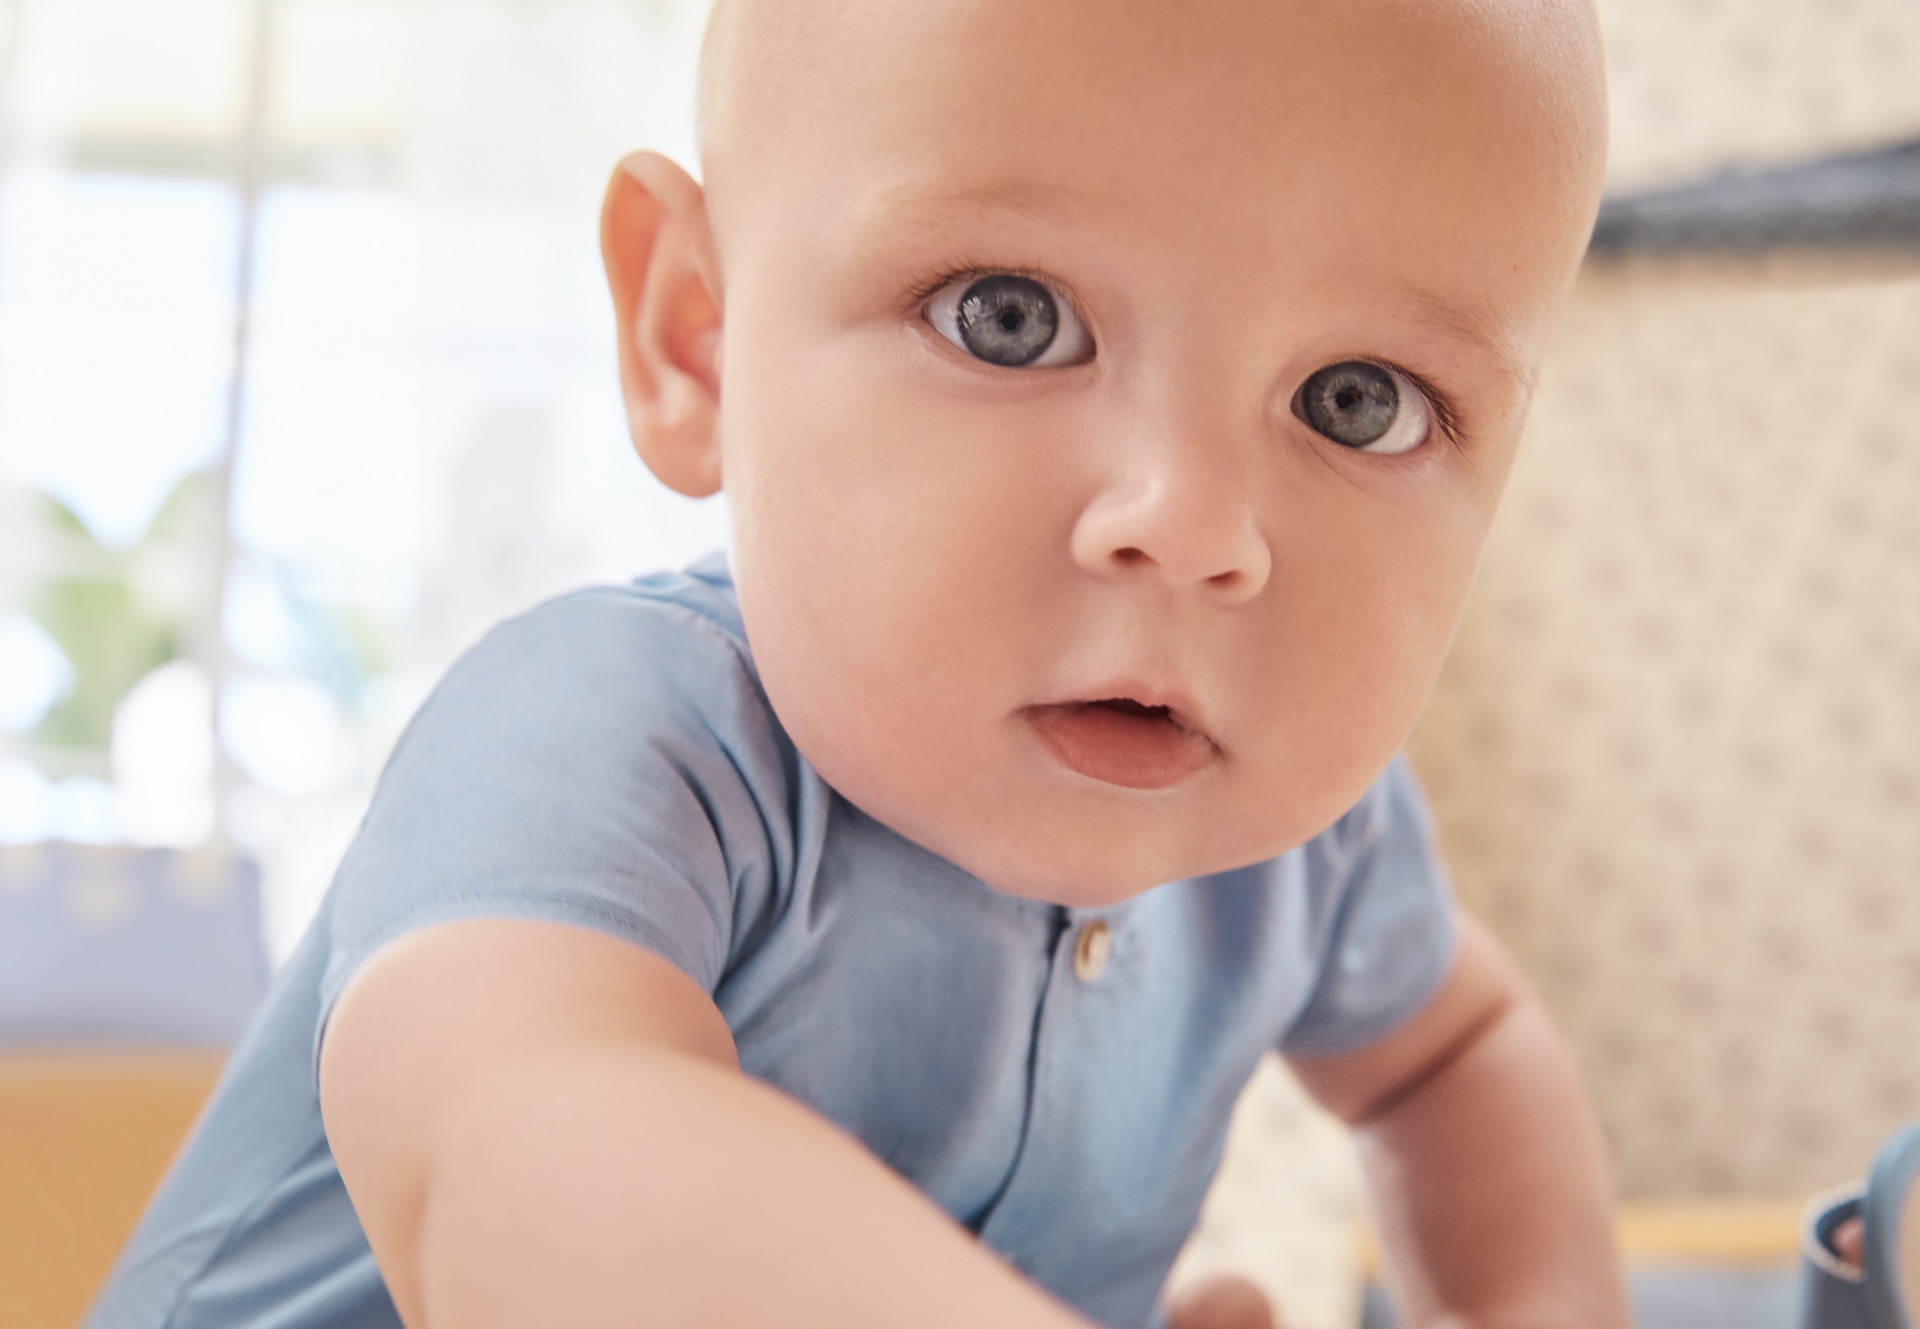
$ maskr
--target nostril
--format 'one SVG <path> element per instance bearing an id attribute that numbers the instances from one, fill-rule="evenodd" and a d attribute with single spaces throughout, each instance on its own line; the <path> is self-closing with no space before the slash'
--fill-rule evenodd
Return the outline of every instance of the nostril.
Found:
<path id="1" fill-rule="evenodd" d="M 1224 589 L 1231 589 L 1239 585 L 1243 577 L 1243 573 L 1236 568 L 1207 577 L 1208 584 Z"/>
<path id="2" fill-rule="evenodd" d="M 1125 547 L 1114 551 L 1112 556 L 1115 562 L 1129 566 L 1148 561 L 1148 557 L 1144 551 L 1136 547 Z"/>

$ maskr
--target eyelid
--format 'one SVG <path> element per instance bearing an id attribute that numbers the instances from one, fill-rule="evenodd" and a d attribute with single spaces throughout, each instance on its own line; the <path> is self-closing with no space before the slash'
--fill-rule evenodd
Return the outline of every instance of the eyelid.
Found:
<path id="1" fill-rule="evenodd" d="M 1060 279 L 1049 273 L 1025 267 L 988 264 L 968 264 L 946 269 L 940 276 L 911 288 L 909 296 L 918 316 L 946 341 L 965 351 L 933 318 L 936 299 L 949 290 L 961 289 L 987 277 L 1008 276 L 1031 281 L 1045 288 L 1053 298 L 1063 317 L 1055 343 L 1041 356 L 1042 361 L 1077 341 L 1084 343 L 1072 359 L 1048 364 L 1037 361 L 1020 369 L 1060 368 L 1086 363 L 1094 358 L 1098 344 L 1078 302 Z"/>
<path id="2" fill-rule="evenodd" d="M 1363 354 L 1330 358 L 1302 380 L 1290 399 L 1289 410 L 1307 429 L 1345 450 L 1369 456 L 1381 464 L 1401 464 L 1427 452 L 1436 432 L 1458 450 L 1464 447 L 1453 402 L 1421 376 L 1384 359 Z M 1391 377 L 1401 394 L 1401 408 L 1382 434 L 1367 443 L 1348 444 L 1315 426 L 1304 403 L 1309 387 L 1323 375 L 1347 365 L 1364 366 Z M 1410 398 L 1417 399 L 1417 420 L 1409 417 Z M 1418 437 L 1407 437 L 1416 428 Z"/>
<path id="3" fill-rule="evenodd" d="M 1073 305 L 1077 314 L 1078 307 L 1059 279 L 1048 272 L 1022 266 L 987 263 L 963 263 L 942 269 L 938 274 L 907 288 L 907 302 L 914 306 L 924 306 L 934 296 L 949 286 L 962 281 L 971 281 L 993 276 L 1010 276 L 1024 278 L 1045 286 L 1057 297 Z"/>
<path id="4" fill-rule="evenodd" d="M 1457 446 L 1464 446 L 1465 440 L 1460 431 L 1458 409 L 1450 398 L 1425 377 L 1400 365 L 1386 361 L 1378 360 L 1373 362 L 1405 378 L 1426 398 L 1434 423 L 1449 442 Z"/>
<path id="5" fill-rule="evenodd" d="M 1467 442 L 1459 426 L 1459 412 L 1452 399 L 1424 376 L 1395 362 L 1376 356 L 1356 355 L 1327 361 L 1325 367 L 1340 363 L 1343 358 L 1370 364 L 1403 379 L 1421 394 L 1428 409 L 1430 423 L 1454 447 L 1465 447 Z M 1421 450 L 1417 445 L 1406 453 L 1366 454 L 1386 458 L 1404 457 Z M 1295 401 L 1301 389 L 1296 388 Z M 1366 449 L 1354 449 L 1363 453 Z"/>

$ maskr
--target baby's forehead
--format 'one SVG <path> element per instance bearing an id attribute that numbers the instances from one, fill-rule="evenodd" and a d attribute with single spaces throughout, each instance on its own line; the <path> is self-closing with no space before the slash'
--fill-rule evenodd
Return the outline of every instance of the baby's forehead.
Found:
<path id="1" fill-rule="evenodd" d="M 1557 195 L 1546 229 L 1583 230 L 1603 159 L 1604 105 L 1596 32 L 1583 0 L 1140 0 L 719 0 L 703 61 L 703 160 L 722 240 L 744 195 L 756 216 L 873 215 L 889 200 L 937 225 L 948 199 L 1053 209 L 1080 204 L 1109 223 L 1135 215 L 1179 226 L 1233 209 L 1266 208 L 1272 235 L 1287 233 L 1292 213 L 1397 210 L 1425 219 L 1427 230 L 1472 226 Z"/>
<path id="2" fill-rule="evenodd" d="M 1408 92 L 1437 64 L 1469 57 L 1483 75 L 1535 84 L 1534 111 L 1538 118 L 1588 119 L 1563 140 L 1570 148 L 1598 135 L 1592 112 L 1602 104 L 1597 26 L 1588 0 L 1210 0 L 1198 6 L 1190 0 L 999 0 L 714 0 L 700 70 L 700 125 L 703 156 L 722 150 L 733 136 L 795 130 L 824 110 L 830 115 L 851 81 L 882 77 L 896 100 L 911 98 L 920 79 L 963 66 L 1018 75 L 1004 82 L 984 81 L 974 90 L 981 102 L 1018 102 L 1104 72 L 1141 95 L 1131 104 L 1150 108 L 1155 91 L 1200 77 L 1215 91 L 1251 100 L 1344 99 L 1357 114 L 1379 111 L 1358 99 L 1392 100 L 1396 81 Z"/>

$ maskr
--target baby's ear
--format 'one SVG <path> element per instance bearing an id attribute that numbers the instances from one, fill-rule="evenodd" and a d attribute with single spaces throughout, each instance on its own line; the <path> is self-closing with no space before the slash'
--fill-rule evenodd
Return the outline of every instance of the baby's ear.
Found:
<path id="1" fill-rule="evenodd" d="M 643 461 L 663 483 L 681 493 L 700 498 L 716 492 L 721 484 L 718 430 L 719 374 L 722 310 L 718 268 L 702 188 L 679 167 L 657 153 L 641 152 L 626 157 L 615 170 L 602 208 L 601 247 L 616 314 L 620 380 L 632 438 Z"/>

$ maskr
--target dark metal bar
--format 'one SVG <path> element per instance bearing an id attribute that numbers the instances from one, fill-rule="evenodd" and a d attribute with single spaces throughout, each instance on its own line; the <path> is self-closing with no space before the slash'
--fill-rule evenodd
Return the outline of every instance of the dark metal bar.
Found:
<path id="1" fill-rule="evenodd" d="M 1694 253 L 1755 254 L 1779 250 L 1868 251 L 1920 249 L 1920 139 L 1880 149 L 1769 169 L 1730 169 L 1678 187 L 1609 199 L 1603 203 L 1588 252 L 1597 258 Z"/>

